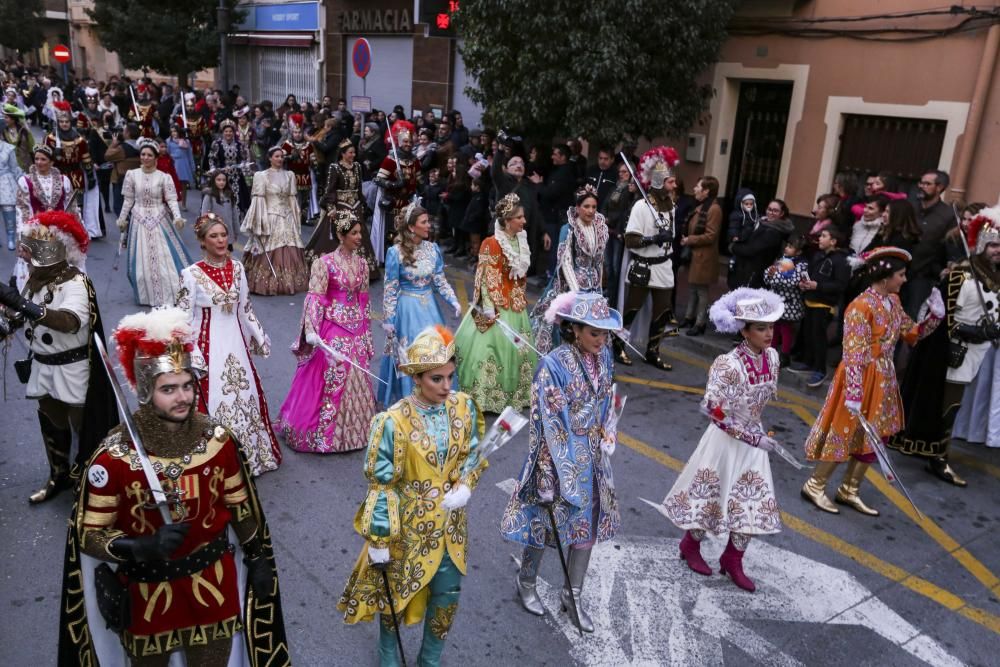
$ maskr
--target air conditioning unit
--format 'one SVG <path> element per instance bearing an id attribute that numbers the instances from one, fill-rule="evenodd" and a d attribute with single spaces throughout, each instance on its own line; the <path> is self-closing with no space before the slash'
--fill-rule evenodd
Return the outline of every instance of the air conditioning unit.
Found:
<path id="1" fill-rule="evenodd" d="M 703 163 L 705 156 L 706 134 L 693 133 L 688 135 L 687 140 L 687 144 L 685 154 L 685 161 L 695 163 Z"/>

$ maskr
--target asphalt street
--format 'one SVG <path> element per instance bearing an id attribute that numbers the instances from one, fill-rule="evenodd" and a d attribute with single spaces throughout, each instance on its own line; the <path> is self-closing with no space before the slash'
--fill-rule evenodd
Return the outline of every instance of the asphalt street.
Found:
<path id="1" fill-rule="evenodd" d="M 717 572 L 717 558 L 724 545 L 716 540 L 706 543 L 706 557 L 717 573 L 708 578 L 692 573 L 678 559 L 679 531 L 642 499 L 661 501 L 707 425 L 698 409 L 711 355 L 671 338 L 662 347 L 675 369 L 668 374 L 641 363 L 617 370 L 619 390 L 630 396 L 613 462 L 623 526 L 616 540 L 596 548 L 583 598 L 597 625 L 597 633 L 580 638 L 559 609 L 556 593 L 562 578 L 556 553 L 546 554 L 540 588 L 549 613 L 542 619 L 520 610 L 513 587 L 518 549 L 499 538 L 498 524 L 528 444 L 524 432 L 494 456 L 470 503 L 470 558 L 457 617 L 443 659 L 448 665 L 716 665 L 995 665 L 1000 649 L 1000 557 L 998 490 L 1000 452 L 957 442 L 954 464 L 970 482 L 965 490 L 942 484 L 923 471 L 921 462 L 896 455 L 898 469 L 925 518 L 919 519 L 899 492 L 870 473 L 862 496 L 883 514 L 874 519 L 846 509 L 838 516 L 822 513 L 798 497 L 806 475 L 773 456 L 772 467 L 784 521 L 783 533 L 751 543 L 743 564 L 759 591 L 746 594 Z M 273 534 L 291 651 L 296 665 L 376 665 L 376 625 L 346 626 L 335 606 L 364 540 L 353 531 L 353 517 L 366 492 L 361 451 L 343 455 L 300 455 L 286 449 L 281 468 L 256 480 Z M 11 363 L 24 355 L 23 337 L 8 348 L 0 436 L 0 665 L 53 665 L 55 660 L 62 562 L 70 493 L 39 507 L 29 507 L 25 498 L 43 482 L 47 471 L 32 400 L 26 400 Z M 273 341 L 272 355 L 256 363 L 274 416 L 288 391 L 295 365 L 288 347 L 297 333 L 303 295 L 254 298 L 254 308 Z M 111 238 L 93 242 L 88 263 L 107 329 L 135 309 L 124 269 L 112 270 L 118 234 L 110 215 Z M 766 412 L 766 425 L 797 456 L 823 396 L 786 390 Z M 447 274 L 462 300 L 471 292 L 472 273 L 455 262 Z M 419 649 L 420 631 L 410 628 L 403 637 L 411 665 Z M 0 248 L 0 275 L 9 276 L 14 255 Z M 381 282 L 371 288 L 374 309 L 381 318 Z M 190 224 L 182 235 L 195 256 L 198 248 Z M 190 211 L 197 209 L 201 196 L 188 197 Z"/>

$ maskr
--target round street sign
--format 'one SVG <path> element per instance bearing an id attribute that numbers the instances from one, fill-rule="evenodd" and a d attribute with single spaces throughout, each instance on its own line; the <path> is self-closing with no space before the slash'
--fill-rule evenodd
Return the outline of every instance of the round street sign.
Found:
<path id="1" fill-rule="evenodd" d="M 361 78 L 366 78 L 370 71 L 372 63 L 372 51 L 371 46 L 367 39 L 359 38 L 354 44 L 351 58 L 354 71 L 357 76 Z"/>
<path id="2" fill-rule="evenodd" d="M 60 63 L 66 63 L 70 61 L 71 57 L 69 48 L 62 44 L 54 46 L 52 53 L 54 59 Z"/>

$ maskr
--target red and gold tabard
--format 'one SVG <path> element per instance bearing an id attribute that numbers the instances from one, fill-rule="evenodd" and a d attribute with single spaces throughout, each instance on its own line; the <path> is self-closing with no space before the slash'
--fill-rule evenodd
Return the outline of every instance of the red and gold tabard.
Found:
<path id="1" fill-rule="evenodd" d="M 240 628 L 240 601 L 236 569 L 232 552 L 227 550 L 220 559 L 200 572 L 168 581 L 145 583 L 130 581 L 128 586 L 132 604 L 132 623 L 122 637 L 127 648 L 135 649 L 135 655 L 163 652 L 164 643 L 177 642 L 186 645 L 204 633 L 213 638 L 228 636 Z M 243 505 L 249 497 L 235 442 L 224 428 L 208 426 L 190 454 L 172 459 L 149 455 L 165 492 L 171 499 L 171 514 L 175 522 L 185 522 L 191 525 L 183 543 L 171 556 L 178 560 L 205 546 L 225 531 L 232 517 L 231 509 Z M 86 507 L 83 517 L 84 542 L 91 531 L 102 534 L 107 544 L 119 536 L 152 535 L 163 523 L 159 511 L 152 505 L 148 485 L 135 450 L 128 438 L 118 432 L 106 439 L 106 449 L 98 455 L 88 469 Z"/>
<path id="2" fill-rule="evenodd" d="M 403 207 L 407 206 L 412 197 L 416 193 L 418 184 L 417 182 L 418 164 L 414 158 L 400 158 L 398 164 L 390 153 L 383 161 L 376 176 L 390 183 L 402 179 L 402 188 L 389 191 L 393 201 L 393 209 L 398 213 Z"/>
<path id="3" fill-rule="evenodd" d="M 138 104 L 139 117 L 136 119 L 135 106 L 128 111 L 128 118 L 139 123 L 141 130 L 141 136 L 144 138 L 155 138 L 154 123 L 154 119 L 157 105 L 153 102 L 148 103 Z"/>
<path id="4" fill-rule="evenodd" d="M 296 142 L 289 139 L 281 145 L 281 149 L 285 153 L 287 168 L 295 175 L 297 190 L 309 190 L 312 186 L 312 176 L 311 169 L 317 165 L 317 159 L 314 147 L 308 141 Z"/>
<path id="5" fill-rule="evenodd" d="M 86 191 L 84 172 L 91 172 L 92 162 L 87 141 L 78 135 L 74 139 L 61 140 L 57 143 L 55 135 L 50 132 L 45 138 L 45 144 L 53 149 L 53 163 L 60 173 L 68 177 L 74 190 L 80 192 Z"/>

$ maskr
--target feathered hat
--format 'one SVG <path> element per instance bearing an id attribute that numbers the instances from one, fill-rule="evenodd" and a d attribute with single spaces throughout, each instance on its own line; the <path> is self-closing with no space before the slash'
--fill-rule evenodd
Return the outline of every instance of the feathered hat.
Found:
<path id="1" fill-rule="evenodd" d="M 119 362 L 131 386 L 136 392 L 140 405 L 148 404 L 152 397 L 156 377 L 165 373 L 191 372 L 196 379 L 205 373 L 204 359 L 194 342 L 194 333 L 189 321 L 189 314 L 180 308 L 164 307 L 127 316 L 121 320 L 112 335 L 116 345 Z"/>
<path id="2" fill-rule="evenodd" d="M 293 113 L 288 115 L 288 121 L 290 129 L 303 129 L 305 121 L 304 119 L 304 115 L 300 113 Z"/>
<path id="3" fill-rule="evenodd" d="M 75 215 L 65 211 L 54 210 L 40 213 L 19 225 L 20 244 L 31 250 L 31 264 L 37 267 L 50 266 L 64 260 L 75 266 L 81 265 L 85 259 L 90 239 L 88 233 Z"/>
<path id="4" fill-rule="evenodd" d="M 564 320 L 593 327 L 599 329 L 613 331 L 618 331 L 622 329 L 622 317 L 619 311 L 609 307 L 607 300 L 601 294 L 594 292 L 578 292 L 570 291 L 557 296 L 546 311 L 544 316 L 546 321 L 553 324 Z"/>
<path id="5" fill-rule="evenodd" d="M 408 375 L 414 375 L 446 365 L 455 356 L 455 345 L 453 333 L 443 325 L 434 325 L 423 330 L 405 350 L 406 363 L 400 363 L 400 369 Z"/>
<path id="6" fill-rule="evenodd" d="M 966 232 L 966 236 L 970 250 L 976 255 L 981 254 L 989 243 L 1000 243 L 1000 207 L 989 207 L 979 211 L 969 223 Z"/>
<path id="7" fill-rule="evenodd" d="M 718 331 L 729 334 L 738 333 L 747 323 L 756 322 L 770 323 L 777 321 L 784 312 L 784 304 L 780 296 L 768 290 L 747 288 L 734 289 L 720 297 L 710 308 L 709 317 Z"/>
<path id="8" fill-rule="evenodd" d="M 390 129 L 385 132 L 384 139 L 386 145 L 391 151 L 390 131 L 398 146 L 399 139 L 404 136 L 412 138 L 415 133 L 415 126 L 410 121 L 404 120 L 397 120 L 392 125 Z"/>
<path id="9" fill-rule="evenodd" d="M 72 120 L 72 108 L 70 103 L 62 100 L 58 101 L 54 101 L 52 105 L 56 112 L 56 116 L 57 120 L 68 119 Z"/>
<path id="10" fill-rule="evenodd" d="M 664 181 L 673 174 L 673 169 L 680 162 L 680 158 L 676 150 L 669 146 L 656 146 L 645 152 L 640 159 L 638 166 L 638 177 L 643 187 L 659 189 L 663 187 Z"/>

